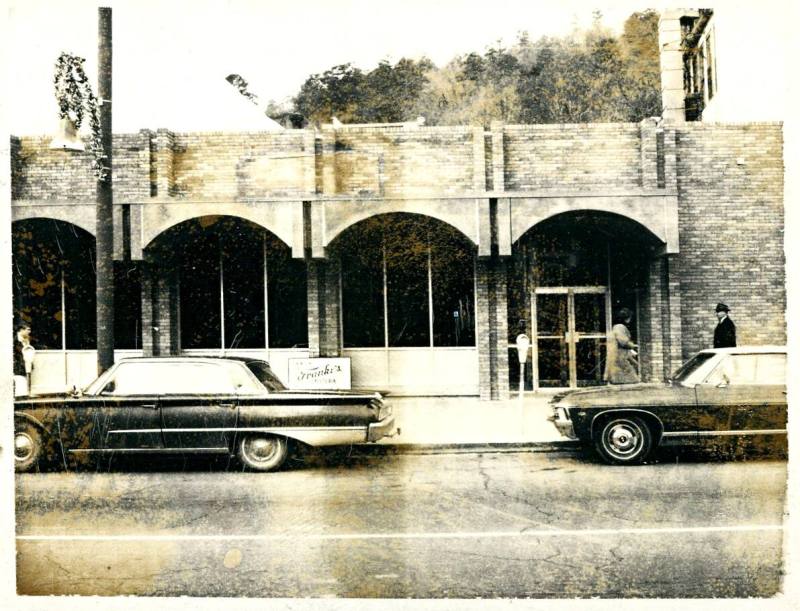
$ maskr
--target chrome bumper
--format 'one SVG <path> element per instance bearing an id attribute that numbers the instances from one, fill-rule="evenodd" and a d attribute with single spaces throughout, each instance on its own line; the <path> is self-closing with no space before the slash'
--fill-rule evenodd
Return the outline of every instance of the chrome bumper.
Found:
<path id="1" fill-rule="evenodd" d="M 375 442 L 382 438 L 399 434 L 399 429 L 395 434 L 395 419 L 394 415 L 389 415 L 383 419 L 368 426 L 367 437 L 367 442 Z"/>
<path id="2" fill-rule="evenodd" d="M 570 439 L 577 439 L 574 430 L 573 424 L 571 420 L 565 417 L 563 410 L 556 410 L 554 420 L 553 418 L 553 423 L 560 433 Z"/>

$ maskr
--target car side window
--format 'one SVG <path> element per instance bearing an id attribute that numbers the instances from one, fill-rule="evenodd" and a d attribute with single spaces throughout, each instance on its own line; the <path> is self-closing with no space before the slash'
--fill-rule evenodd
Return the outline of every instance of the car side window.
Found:
<path id="1" fill-rule="evenodd" d="M 770 385 L 786 385 L 786 354 L 763 354 L 758 356 L 757 369 L 757 379 L 759 384 Z"/>
<path id="2" fill-rule="evenodd" d="M 235 394 L 235 388 L 228 371 L 223 367 L 216 364 L 191 362 L 181 363 L 134 362 L 120 364 L 111 379 L 102 390 L 103 394 L 124 395 L 145 395 L 156 394 L 160 395 L 177 394 Z"/>
<path id="3" fill-rule="evenodd" d="M 758 355 L 746 354 L 733 354 L 724 358 L 707 379 L 707 383 L 714 385 L 726 384 L 735 385 L 751 385 L 757 383 L 756 372 L 756 367 Z"/>
<path id="4" fill-rule="evenodd" d="M 236 394 L 260 394 L 264 392 L 264 388 L 246 366 L 238 363 L 225 363 L 225 368 L 229 376 L 235 390 Z"/>
<path id="5" fill-rule="evenodd" d="M 215 364 L 186 362 L 188 363 L 171 363 L 162 372 L 158 382 L 159 394 L 232 394 L 236 391 L 225 367 Z"/>
<path id="6" fill-rule="evenodd" d="M 149 386 L 149 378 L 153 375 L 151 363 L 141 363 L 129 362 L 127 363 L 121 363 L 116 369 L 112 378 L 107 382 L 102 391 L 102 394 L 123 395 L 123 396 L 156 394 Z"/>

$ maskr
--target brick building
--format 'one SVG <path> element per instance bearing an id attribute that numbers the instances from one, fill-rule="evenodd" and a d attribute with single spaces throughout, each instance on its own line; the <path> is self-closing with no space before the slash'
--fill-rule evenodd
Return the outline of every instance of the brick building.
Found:
<path id="1" fill-rule="evenodd" d="M 786 15 L 782 10 L 762 11 L 756 27 L 748 11 L 700 9 L 667 9 L 660 14 L 659 31 L 663 117 L 670 122 L 697 121 L 734 122 L 747 121 L 782 120 L 786 115 L 785 92 L 789 53 L 783 48 L 784 38 L 775 34 L 785 29 Z"/>
<path id="2" fill-rule="evenodd" d="M 526 390 L 602 384 L 605 338 L 619 307 L 632 309 L 643 380 L 661 380 L 693 351 L 711 345 L 714 304 L 722 300 L 732 308 L 740 344 L 786 342 L 783 236 L 783 147 L 781 123 L 712 124 L 650 119 L 637 124 L 509 125 L 494 122 L 491 127 L 345 126 L 248 133 L 178 133 L 163 129 L 114 136 L 114 234 L 116 277 L 116 346 L 118 354 L 227 353 L 264 356 L 283 377 L 290 357 L 345 356 L 351 359 L 354 386 L 383 388 L 398 394 L 506 398 L 520 381 L 513 340 L 523 331 L 533 339 L 524 380 Z M 48 137 L 11 137 L 15 316 L 31 323 L 38 352 L 32 387 L 41 392 L 94 378 L 94 182 L 89 154 L 50 150 Z"/>

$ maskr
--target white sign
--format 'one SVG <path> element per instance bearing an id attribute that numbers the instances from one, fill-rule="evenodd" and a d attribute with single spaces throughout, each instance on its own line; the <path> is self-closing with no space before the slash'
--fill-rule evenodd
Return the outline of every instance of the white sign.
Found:
<path id="1" fill-rule="evenodd" d="M 289 388 L 300 389 L 351 389 L 351 371 L 349 358 L 311 358 L 307 359 L 291 358 L 288 361 L 288 378 L 287 383 Z"/>

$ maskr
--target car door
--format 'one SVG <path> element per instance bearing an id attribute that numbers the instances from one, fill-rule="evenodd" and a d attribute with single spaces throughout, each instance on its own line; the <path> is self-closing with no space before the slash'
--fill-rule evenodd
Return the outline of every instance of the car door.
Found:
<path id="1" fill-rule="evenodd" d="M 697 431 L 702 435 L 736 435 L 741 422 L 741 416 L 757 398 L 759 390 L 756 379 L 757 354 L 726 354 L 705 380 L 696 387 L 699 414 L 707 411 L 709 417 Z"/>
<path id="2" fill-rule="evenodd" d="M 162 448 L 161 419 L 158 407 L 158 397 L 147 387 L 149 371 L 143 363 L 133 361 L 127 362 L 122 361 L 115 366 L 101 379 L 101 386 L 86 395 L 66 396 L 58 411 L 58 417 L 53 429 L 63 448 L 70 453 L 158 450 Z"/>
<path id="3" fill-rule="evenodd" d="M 217 452 L 228 451 L 234 435 L 238 413 L 238 399 L 235 386 L 225 362 L 189 361 L 165 364 L 161 393 L 159 397 L 161 409 L 165 449 L 190 450 L 196 452 Z"/>
<path id="4" fill-rule="evenodd" d="M 157 451 L 163 448 L 163 444 L 158 396 L 153 385 L 154 363 L 146 361 L 120 362 L 106 384 L 99 392 L 98 401 L 99 412 L 96 418 L 96 425 L 102 428 L 102 445 L 99 449 L 106 451 Z"/>
<path id="5" fill-rule="evenodd" d="M 748 400 L 737 406 L 737 410 L 734 416 L 734 428 L 744 434 L 762 434 L 785 433 L 787 428 L 786 365 L 786 355 L 782 353 L 765 353 L 756 355 L 755 379 L 748 389 L 749 393 Z"/>

